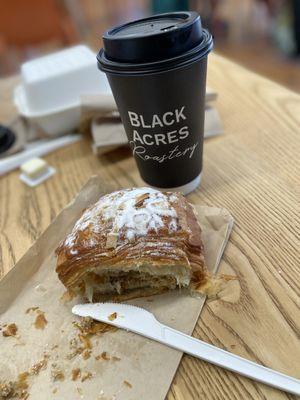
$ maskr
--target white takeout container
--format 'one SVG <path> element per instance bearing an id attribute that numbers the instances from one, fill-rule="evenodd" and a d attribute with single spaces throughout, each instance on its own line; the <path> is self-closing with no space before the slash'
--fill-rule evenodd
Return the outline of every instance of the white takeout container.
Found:
<path id="1" fill-rule="evenodd" d="M 78 127 L 80 120 L 80 96 L 90 94 L 99 94 L 112 95 L 106 75 L 97 69 L 96 56 L 87 46 L 79 45 L 24 63 L 21 68 L 21 73 L 22 83 L 14 89 L 14 101 L 19 113 L 44 132 L 49 135 L 57 135 L 68 133 Z"/>

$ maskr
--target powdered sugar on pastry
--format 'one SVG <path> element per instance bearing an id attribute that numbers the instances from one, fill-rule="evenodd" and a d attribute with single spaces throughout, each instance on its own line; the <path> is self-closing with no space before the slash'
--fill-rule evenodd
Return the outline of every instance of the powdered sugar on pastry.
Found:
<path id="1" fill-rule="evenodd" d="M 124 227 L 127 240 L 132 240 L 137 236 L 147 235 L 148 231 L 152 229 L 156 231 L 164 226 L 163 217 L 170 217 L 169 228 L 170 231 L 177 231 L 177 215 L 175 210 L 171 205 L 168 199 L 168 196 L 152 188 L 137 188 L 113 193 L 103 197 L 100 201 L 102 205 L 103 213 L 103 217 L 107 220 L 114 219 L 113 232 L 120 232 Z"/>
<path id="2" fill-rule="evenodd" d="M 118 191 L 104 196 L 91 208 L 85 211 L 82 216 L 75 225 L 72 232 L 66 239 L 64 243 L 66 247 L 71 247 L 75 242 L 76 232 L 83 231 L 87 228 L 96 234 L 101 232 L 101 224 L 112 221 L 112 227 L 111 234 L 119 234 L 124 231 L 125 238 L 129 241 L 133 241 L 136 237 L 147 235 L 150 230 L 157 232 L 160 228 L 166 227 L 164 218 L 168 217 L 168 228 L 169 232 L 175 232 L 178 228 L 177 222 L 178 218 L 177 214 L 169 198 L 170 195 L 162 193 L 154 189 L 143 187 Z M 91 237 L 90 246 L 94 245 Z M 173 201 L 176 199 L 173 194 Z"/>

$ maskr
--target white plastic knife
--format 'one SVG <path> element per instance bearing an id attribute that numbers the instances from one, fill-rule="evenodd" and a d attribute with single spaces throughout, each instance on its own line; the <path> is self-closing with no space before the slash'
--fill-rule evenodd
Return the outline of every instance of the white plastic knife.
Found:
<path id="1" fill-rule="evenodd" d="M 300 380 L 283 374 L 250 361 L 192 337 L 162 324 L 155 318 L 153 314 L 146 310 L 135 306 L 117 303 L 96 303 L 90 304 L 75 305 L 72 310 L 73 313 L 82 317 L 91 317 L 96 320 L 110 324 L 144 336 L 201 359 L 239 374 L 271 386 L 293 394 L 300 395 Z"/>

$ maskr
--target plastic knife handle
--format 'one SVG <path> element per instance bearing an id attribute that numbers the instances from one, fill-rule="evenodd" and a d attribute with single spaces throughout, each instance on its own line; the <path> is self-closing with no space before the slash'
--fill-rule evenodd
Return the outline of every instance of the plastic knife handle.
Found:
<path id="1" fill-rule="evenodd" d="M 271 386 L 293 394 L 300 395 L 300 380 L 281 373 L 250 361 L 192 337 L 161 324 L 162 333 L 162 337 L 158 340 L 172 347 L 211 363 L 239 374 Z"/>

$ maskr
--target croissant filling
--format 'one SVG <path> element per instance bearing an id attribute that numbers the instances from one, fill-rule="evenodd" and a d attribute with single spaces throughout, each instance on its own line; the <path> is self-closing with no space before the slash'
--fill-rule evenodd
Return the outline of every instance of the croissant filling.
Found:
<path id="1" fill-rule="evenodd" d="M 169 273 L 164 275 L 162 274 L 152 274 L 148 272 L 143 272 L 143 266 L 140 266 L 139 270 L 125 271 L 107 270 L 104 272 L 98 274 L 94 272 L 90 272 L 84 279 L 84 292 L 86 298 L 90 301 L 92 301 L 95 294 L 101 295 L 102 294 L 124 294 L 137 289 L 158 288 L 174 289 L 179 286 L 180 287 L 188 286 L 190 279 L 189 275 L 187 271 L 181 271 L 180 275 L 176 273 L 176 275 Z M 148 270 L 148 266 L 144 266 L 144 270 Z M 165 268 L 169 272 L 170 268 L 169 266 Z"/>

